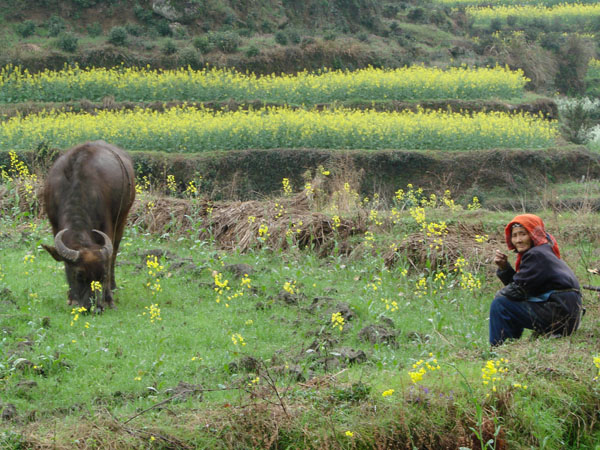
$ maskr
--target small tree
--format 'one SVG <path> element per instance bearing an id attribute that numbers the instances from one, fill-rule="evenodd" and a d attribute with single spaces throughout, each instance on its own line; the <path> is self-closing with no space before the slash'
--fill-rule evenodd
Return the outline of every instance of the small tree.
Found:
<path id="1" fill-rule="evenodd" d="M 65 29 L 66 27 L 65 21 L 61 17 L 56 15 L 52 15 L 48 20 L 47 25 L 49 35 L 53 37 L 59 36 Z"/>
<path id="2" fill-rule="evenodd" d="M 57 46 L 61 49 L 66 52 L 74 53 L 77 49 L 78 45 L 78 39 L 72 32 L 68 32 L 61 35 L 57 40 Z"/>
<path id="3" fill-rule="evenodd" d="M 121 46 L 125 45 L 127 41 L 128 35 L 126 28 L 121 26 L 115 26 L 109 31 L 108 41 L 112 44 L 116 46 Z"/>
<path id="4" fill-rule="evenodd" d="M 25 38 L 31 36 L 35 33 L 36 25 L 32 20 L 27 20 L 25 21 L 20 23 L 16 25 L 16 31 L 20 36 Z"/>

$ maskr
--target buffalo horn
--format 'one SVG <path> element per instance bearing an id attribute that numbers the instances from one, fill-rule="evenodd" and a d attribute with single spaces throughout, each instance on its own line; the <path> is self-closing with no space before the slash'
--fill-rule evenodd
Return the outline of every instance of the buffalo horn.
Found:
<path id="1" fill-rule="evenodd" d="M 62 238 L 63 234 L 69 229 L 63 229 L 56 234 L 55 239 L 55 246 L 58 253 L 62 258 L 68 261 L 72 262 L 76 262 L 79 257 L 79 251 L 68 248 L 63 242 Z"/>
<path id="2" fill-rule="evenodd" d="M 94 232 L 98 234 L 103 237 L 104 241 L 103 249 L 109 256 L 112 255 L 113 249 L 112 241 L 111 241 L 110 237 L 100 230 L 94 229 L 91 231 Z"/>

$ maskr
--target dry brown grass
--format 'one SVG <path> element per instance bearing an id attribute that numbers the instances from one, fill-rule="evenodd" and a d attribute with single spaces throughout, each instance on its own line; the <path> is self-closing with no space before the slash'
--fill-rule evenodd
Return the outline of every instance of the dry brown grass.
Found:
<path id="1" fill-rule="evenodd" d="M 357 233 L 364 233 L 366 225 L 359 221 L 348 219 L 341 219 L 339 226 L 335 225 L 331 217 L 322 213 L 311 211 L 310 199 L 303 192 L 293 196 L 276 200 L 213 203 L 201 200 L 190 200 L 167 197 L 152 197 L 136 200 L 129 217 L 130 223 L 152 233 L 175 233 L 197 228 L 199 238 L 212 238 L 222 249 L 236 249 L 243 253 L 252 247 L 287 248 L 291 245 L 320 249 L 336 240 L 344 240 Z M 262 227 L 267 230 L 262 236 L 258 230 Z"/>
<path id="2" fill-rule="evenodd" d="M 459 257 L 465 258 L 473 270 L 477 271 L 483 268 L 491 268 L 491 259 L 496 248 L 503 248 L 503 242 L 499 241 L 499 236 L 491 236 L 483 242 L 477 242 L 472 238 L 476 235 L 486 235 L 482 225 L 468 225 L 459 223 L 448 227 L 448 232 L 443 238 L 443 244 L 439 247 L 434 240 L 436 236 L 428 236 L 421 232 L 410 234 L 397 246 L 397 250 L 389 250 L 384 257 L 388 268 L 393 266 L 401 255 L 407 258 L 410 265 L 419 270 L 430 264 L 432 271 L 442 266 L 452 269 L 455 262 Z"/>

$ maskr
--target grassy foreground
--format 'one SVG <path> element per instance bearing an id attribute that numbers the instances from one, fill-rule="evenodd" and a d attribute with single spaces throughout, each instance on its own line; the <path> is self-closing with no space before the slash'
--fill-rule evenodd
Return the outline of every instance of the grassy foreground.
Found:
<path id="1" fill-rule="evenodd" d="M 316 213 L 305 213 L 304 223 L 292 209 L 251 202 L 254 212 L 246 218 L 251 235 L 244 254 L 229 250 L 217 237 L 219 204 L 179 222 L 161 199 L 141 194 L 117 260 L 118 308 L 95 316 L 67 306 L 63 269 L 39 245 L 52 242 L 46 222 L 23 213 L 2 211 L 0 242 L 0 409 L 2 413 L 0 448 L 595 448 L 600 438 L 597 413 L 600 402 L 597 338 L 600 313 L 596 295 L 585 290 L 584 301 L 587 311 L 580 329 L 569 339 L 526 338 L 491 351 L 487 343 L 488 306 L 500 285 L 489 266 L 491 250 L 501 247 L 501 228 L 514 214 L 459 208 L 449 199 L 431 206 L 370 211 L 365 230 L 343 240 L 341 231 L 333 232 L 329 248 L 318 240 L 301 241 L 293 239 Z M 542 211 L 548 229 L 558 237 L 563 256 L 585 284 L 595 284 L 587 269 L 598 265 L 598 249 L 591 237 L 598 234 L 597 213 Z M 290 216 L 290 227 L 277 242 L 274 224 L 266 218 Z M 364 210 L 350 218 L 330 217 L 335 231 L 353 222 L 357 228 Z M 172 220 L 157 228 L 154 221 L 163 212 Z"/>

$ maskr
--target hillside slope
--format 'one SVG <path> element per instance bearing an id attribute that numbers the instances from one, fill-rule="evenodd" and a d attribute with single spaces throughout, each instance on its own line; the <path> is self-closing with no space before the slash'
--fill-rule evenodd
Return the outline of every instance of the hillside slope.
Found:
<path id="1" fill-rule="evenodd" d="M 353 69 L 370 65 L 392 67 L 422 63 L 427 65 L 500 64 L 523 69 L 531 81 L 529 89 L 550 92 L 583 93 L 585 73 L 589 58 L 596 55 L 595 26 L 586 27 L 587 35 L 569 24 L 508 21 L 504 23 L 497 21 L 487 25 L 476 24 L 463 8 L 444 6 L 438 1 L 318 0 L 296 1 L 142 0 L 57 0 L 15 1 L 1 0 L 0 37 L 9 44 L 0 55 L 0 65 L 20 64 L 34 71 L 76 63 L 85 66 L 112 66 L 120 64 L 170 68 L 190 65 L 194 68 L 210 65 L 264 73 L 316 70 L 323 67 Z"/>

